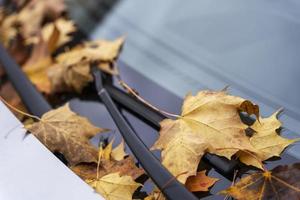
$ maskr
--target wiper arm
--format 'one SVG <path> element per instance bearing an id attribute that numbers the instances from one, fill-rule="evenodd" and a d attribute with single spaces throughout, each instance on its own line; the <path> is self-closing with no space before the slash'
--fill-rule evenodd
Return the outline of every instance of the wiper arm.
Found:
<path id="1" fill-rule="evenodd" d="M 126 143 L 129 147 L 144 169 L 157 186 L 163 193 L 168 199 L 177 200 L 183 200 L 181 199 L 190 200 L 196 200 L 197 198 L 190 192 L 186 189 L 184 185 L 177 181 L 174 177 L 160 162 L 152 153 L 129 125 L 120 112 L 111 98 L 109 94 L 102 84 L 101 72 L 97 69 L 93 67 L 93 74 L 94 76 L 96 89 L 101 100 L 106 107 L 118 128 L 124 139 Z"/>

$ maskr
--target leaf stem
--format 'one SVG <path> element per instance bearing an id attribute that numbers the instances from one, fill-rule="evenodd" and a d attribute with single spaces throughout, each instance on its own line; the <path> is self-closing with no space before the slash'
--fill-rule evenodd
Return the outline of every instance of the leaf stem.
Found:
<path id="1" fill-rule="evenodd" d="M 181 172 L 181 173 L 173 177 L 169 180 L 162 186 L 162 190 L 163 190 L 172 182 L 180 176 L 188 173 L 188 171 L 184 171 L 186 172 Z"/>
<path id="2" fill-rule="evenodd" d="M 23 111 L 22 111 L 8 103 L 2 96 L 0 96 L 0 100 L 7 106 L 14 111 L 22 115 L 35 119 L 39 121 L 41 121 L 41 118 L 38 117 L 34 115 L 32 115 Z"/>
<path id="3" fill-rule="evenodd" d="M 127 84 L 122 80 L 120 78 L 119 83 L 119 84 L 131 94 L 134 96 L 140 101 L 154 110 L 159 112 L 163 114 L 164 115 L 176 118 L 180 118 L 180 115 L 175 114 L 167 112 L 168 111 L 164 111 L 160 109 L 159 109 L 140 96 Z"/>

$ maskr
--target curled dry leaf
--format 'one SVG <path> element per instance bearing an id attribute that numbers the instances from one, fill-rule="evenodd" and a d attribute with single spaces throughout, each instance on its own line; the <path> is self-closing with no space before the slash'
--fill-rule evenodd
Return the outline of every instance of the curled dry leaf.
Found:
<path id="1" fill-rule="evenodd" d="M 194 192 L 198 192 L 209 191 L 209 188 L 215 184 L 215 182 L 219 180 L 219 179 L 206 176 L 206 170 L 198 172 L 196 176 L 190 176 L 187 180 L 185 184 L 186 187 L 189 191 Z"/>
<path id="2" fill-rule="evenodd" d="M 184 172 L 189 172 L 178 177 L 179 182 L 185 183 L 188 176 L 196 175 L 196 171 L 200 160 L 204 153 L 208 152 L 223 156 L 229 159 L 233 155 L 239 151 L 244 151 L 255 152 L 255 148 L 251 144 L 249 139 L 244 132 L 247 127 L 240 119 L 239 112 L 242 111 L 252 114 L 259 115 L 258 106 L 253 104 L 249 101 L 239 97 L 228 95 L 226 91 L 201 91 L 195 96 L 187 95 L 183 103 L 181 117 L 176 120 L 165 120 L 161 122 L 160 136 L 154 145 L 153 149 L 162 149 L 162 164 L 175 176 Z"/>
<path id="3" fill-rule="evenodd" d="M 113 41 L 109 41 L 101 40 L 93 42 L 88 42 L 78 46 L 74 48 L 67 52 L 60 54 L 56 59 L 56 64 L 48 70 L 48 74 L 52 87 L 52 91 L 56 92 L 60 92 L 74 90 L 77 92 L 81 92 L 86 85 L 93 80 L 93 78 L 90 73 L 90 69 L 91 65 L 98 65 L 102 70 L 111 74 L 117 74 L 116 68 L 114 66 L 115 60 L 118 56 L 120 52 L 121 47 L 124 41 L 123 36 Z"/>
<path id="4" fill-rule="evenodd" d="M 102 195 L 103 195 L 106 200 L 121 200 L 119 199 L 126 200 L 132 200 L 132 198 L 133 194 L 138 187 L 142 186 L 142 184 L 137 183 L 133 180 L 131 176 L 120 176 L 119 173 L 112 173 L 102 177 L 98 180 L 87 180 L 87 181 L 96 191 Z"/>
<path id="5" fill-rule="evenodd" d="M 46 113 L 42 116 L 41 121 L 26 126 L 26 128 L 42 142 L 46 146 L 53 152 L 58 152 L 62 153 L 70 164 L 71 165 L 75 165 L 79 163 L 86 162 L 97 162 L 97 150 L 88 140 L 100 132 L 104 132 L 106 130 L 94 126 L 85 118 L 78 115 L 70 110 L 70 109 L 67 103 L 65 106 L 50 111 Z"/>
<path id="6" fill-rule="evenodd" d="M 60 54 L 56 59 L 58 63 L 61 63 L 65 65 L 72 65 L 77 64 L 82 61 L 86 60 L 92 63 L 99 62 L 97 63 L 104 62 L 110 62 L 112 63 L 118 56 L 120 52 L 122 46 L 124 42 L 124 37 L 121 37 L 113 41 L 99 40 L 97 41 L 87 42 L 80 46 L 78 46 L 65 53 Z"/>
<path id="7" fill-rule="evenodd" d="M 243 200 L 260 200 L 279 199 L 283 199 L 296 200 L 300 199 L 300 163 L 299 163 L 288 166 L 279 166 L 275 168 L 271 171 L 258 172 L 243 178 L 233 186 L 221 192 L 223 194 L 230 195 L 236 199 Z"/>

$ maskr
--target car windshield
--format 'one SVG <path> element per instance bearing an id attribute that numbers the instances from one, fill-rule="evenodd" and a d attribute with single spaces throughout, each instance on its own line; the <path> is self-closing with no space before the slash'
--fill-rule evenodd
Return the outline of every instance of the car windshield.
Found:
<path id="1" fill-rule="evenodd" d="M 85 14 L 73 8 L 73 16 L 78 18 L 80 26 L 92 39 L 101 38 L 112 39 L 122 35 L 126 35 L 126 43 L 120 59 L 130 67 L 182 98 L 188 92 L 196 93 L 200 89 L 212 89 L 219 90 L 227 86 L 232 94 L 248 98 L 261 105 L 263 117 L 269 115 L 277 109 L 284 108 L 284 112 L 281 116 L 287 130 L 283 133 L 289 137 L 297 137 L 296 133 L 300 133 L 300 94 L 298 90 L 300 69 L 299 65 L 300 61 L 298 54 L 300 50 L 300 42 L 299 37 L 300 33 L 299 16 L 300 3 L 295 0 L 291 0 L 271 2 L 266 0 L 240 1 L 231 0 L 224 2 L 213 0 L 192 1 L 184 5 L 180 0 L 164 1 L 155 0 L 151 1 L 125 1 L 115 1 L 104 4 L 107 8 L 116 5 L 100 24 L 101 14 L 96 8 L 93 2 L 82 4 L 90 8 Z M 295 146 L 287 151 L 296 156 L 297 147 Z"/>

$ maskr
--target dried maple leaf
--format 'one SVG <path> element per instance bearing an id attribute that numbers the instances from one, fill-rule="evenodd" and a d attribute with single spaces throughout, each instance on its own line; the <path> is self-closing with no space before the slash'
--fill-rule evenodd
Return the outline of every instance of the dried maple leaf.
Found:
<path id="1" fill-rule="evenodd" d="M 120 161 L 112 160 L 108 160 L 102 159 L 100 162 L 98 173 L 99 177 L 102 177 L 110 173 L 112 173 L 119 172 L 121 176 L 125 175 L 130 176 L 135 180 L 145 173 L 144 172 L 144 171 L 136 166 L 135 163 L 134 159 L 130 156 Z M 82 163 L 70 168 L 74 171 L 74 172 L 84 180 L 91 179 L 95 179 L 97 176 L 97 164 L 95 163 Z"/>
<path id="2" fill-rule="evenodd" d="M 40 121 L 25 127 L 34 135 L 46 146 L 53 152 L 58 152 L 62 153 L 71 165 L 75 165 L 82 162 L 97 162 L 97 150 L 89 141 L 90 137 L 91 138 L 100 132 L 104 132 L 106 130 L 93 126 L 86 118 L 79 116 L 75 113 L 70 110 L 70 109 L 67 103 L 66 105 L 57 109 L 49 111 L 43 115 Z"/>
<path id="3" fill-rule="evenodd" d="M 152 149 L 162 149 L 162 164 L 175 176 L 184 172 L 188 172 L 178 177 L 179 182 L 184 183 L 189 176 L 196 175 L 196 171 L 200 160 L 204 153 L 208 152 L 223 156 L 229 159 L 233 155 L 239 151 L 256 152 L 245 133 L 246 125 L 240 120 L 239 112 L 242 111 L 258 116 L 259 112 L 258 107 L 249 101 L 242 98 L 228 95 L 226 91 L 201 91 L 196 96 L 188 95 L 185 99 L 183 104 L 181 117 L 176 120 L 165 120 L 161 122 L 160 136 L 154 145 Z"/>
<path id="4" fill-rule="evenodd" d="M 185 184 L 186 188 L 190 191 L 192 192 L 209 191 L 209 188 L 215 184 L 215 182 L 219 180 L 219 179 L 206 176 L 206 170 L 198 172 L 196 176 L 190 176 L 187 180 Z"/>
<path id="5" fill-rule="evenodd" d="M 113 41 L 102 40 L 92 41 L 91 41 L 84 43 L 84 48 L 88 57 L 86 58 L 93 60 L 99 60 L 103 62 L 110 62 L 116 59 L 118 56 L 123 44 L 125 39 L 124 37 L 120 37 Z"/>
<path id="6" fill-rule="evenodd" d="M 283 199 L 296 200 L 300 199 L 300 163 L 299 163 L 288 166 L 279 166 L 275 168 L 271 171 L 258 172 L 243 178 L 233 186 L 221 192 L 221 194 L 231 195 L 233 197 L 240 200 L 256 200 Z"/>
<path id="7" fill-rule="evenodd" d="M 88 42 L 84 43 L 82 46 L 78 46 L 68 52 L 61 54 L 56 58 L 57 62 L 67 66 L 71 65 L 78 64 L 83 61 L 88 61 L 91 63 L 98 63 L 99 68 L 110 74 L 116 74 L 118 73 L 114 67 L 114 62 L 117 58 L 124 42 L 124 37 L 121 37 L 113 41 L 100 40 L 96 41 Z"/>
<path id="8" fill-rule="evenodd" d="M 287 139 L 280 136 L 278 132 L 281 126 L 281 122 L 277 118 L 280 111 L 274 112 L 274 114 L 267 118 L 260 118 L 260 121 L 257 121 L 250 127 L 255 131 L 254 135 L 250 139 L 251 143 L 257 151 L 257 155 L 263 160 L 266 160 L 272 157 L 276 156 L 280 156 L 281 152 L 289 145 L 299 140 L 297 139 Z M 261 168 L 260 163 L 255 159 L 251 155 L 240 152 L 239 158 L 242 162 L 256 167 Z"/>
<path id="9" fill-rule="evenodd" d="M 162 159 L 162 164 L 175 176 L 182 174 L 177 178 L 180 182 L 184 183 L 188 177 L 196 174 L 196 171 L 201 158 L 208 147 L 207 143 L 202 139 L 194 134 L 187 124 L 183 123 L 175 122 L 171 120 L 166 120 L 161 123 L 161 134 L 159 140 L 155 144 L 154 148 L 163 148 L 161 155 Z M 183 172 L 189 172 L 183 174 Z"/>
<path id="10" fill-rule="evenodd" d="M 138 183 L 137 183 L 129 176 L 120 176 L 119 173 L 112 173 L 102 177 L 98 180 L 88 180 L 87 182 L 99 193 L 104 196 L 105 199 L 110 200 L 121 200 L 119 199 L 126 200 L 132 200 L 132 196 L 135 191 L 138 187 L 142 186 L 142 184 Z"/>

